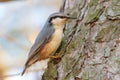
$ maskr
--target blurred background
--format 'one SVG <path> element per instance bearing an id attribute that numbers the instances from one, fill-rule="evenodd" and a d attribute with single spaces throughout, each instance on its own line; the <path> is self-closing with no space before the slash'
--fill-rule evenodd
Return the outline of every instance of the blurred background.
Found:
<path id="1" fill-rule="evenodd" d="M 41 77 L 40 76 L 44 71 L 45 66 L 46 68 L 46 64 L 45 62 L 41 62 L 40 65 L 36 64 L 32 71 L 32 69 L 31 69 L 27 72 L 26 72 L 24 76 L 20 76 L 19 73 L 21 73 L 24 67 L 24 65 L 27 59 L 28 53 L 38 33 L 41 29 L 45 23 L 46 20 L 50 14 L 55 12 L 59 11 L 60 6 L 62 2 L 61 1 L 63 0 L 0 0 L 0 80 L 40 80 Z M 35 72 L 34 68 L 37 69 Z"/>

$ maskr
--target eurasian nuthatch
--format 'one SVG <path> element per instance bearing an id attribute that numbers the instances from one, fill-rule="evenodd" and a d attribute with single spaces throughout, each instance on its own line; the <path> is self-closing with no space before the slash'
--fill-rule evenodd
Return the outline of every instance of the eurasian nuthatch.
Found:
<path id="1" fill-rule="evenodd" d="M 38 61 L 47 59 L 48 58 L 53 54 L 54 54 L 60 45 L 62 38 L 63 34 L 63 30 L 64 26 L 68 19 L 76 19 L 71 17 L 70 17 L 62 13 L 53 13 L 48 19 L 42 30 L 38 35 L 35 41 L 35 42 L 32 47 L 29 53 L 29 57 L 25 65 L 25 69 L 23 71 L 21 75 L 23 75 L 27 68 L 31 66 L 33 64 Z"/>

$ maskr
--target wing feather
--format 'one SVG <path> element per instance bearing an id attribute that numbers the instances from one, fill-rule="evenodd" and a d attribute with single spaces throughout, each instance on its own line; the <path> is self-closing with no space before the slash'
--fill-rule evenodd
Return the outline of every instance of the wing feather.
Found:
<path id="1" fill-rule="evenodd" d="M 42 30 L 38 35 L 35 41 L 35 42 L 32 47 L 29 53 L 29 56 L 33 54 L 35 53 L 33 52 L 35 52 L 41 48 L 45 43 L 47 43 L 52 36 L 53 32 L 54 34 L 54 29 L 51 24 L 46 24 L 43 28 Z"/>
<path id="2" fill-rule="evenodd" d="M 43 46 L 45 44 L 51 39 L 52 35 L 53 34 L 55 29 L 54 29 L 50 23 L 47 23 L 43 28 L 39 34 L 38 35 L 35 41 L 35 42 L 30 50 L 29 55 L 29 57 L 25 65 L 25 67 L 21 75 L 23 75 L 27 68 L 37 61 L 38 59 L 37 55 L 38 57 L 38 52 Z"/>

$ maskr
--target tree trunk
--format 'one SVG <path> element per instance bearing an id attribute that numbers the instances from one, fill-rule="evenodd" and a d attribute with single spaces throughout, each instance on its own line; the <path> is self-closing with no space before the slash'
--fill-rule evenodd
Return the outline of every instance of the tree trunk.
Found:
<path id="1" fill-rule="evenodd" d="M 58 50 L 56 55 L 58 55 L 62 57 L 60 61 L 60 59 L 55 59 L 50 62 L 49 61 L 48 67 L 45 72 L 42 78 L 42 80 L 119 80 L 120 78 L 120 1 L 118 0 L 65 0 L 64 4 L 66 4 L 61 7 L 64 8 L 64 12 L 74 17 L 77 17 L 77 20 L 72 21 L 66 24 L 65 30 L 64 34 L 65 34 L 61 45 L 59 50 Z"/>

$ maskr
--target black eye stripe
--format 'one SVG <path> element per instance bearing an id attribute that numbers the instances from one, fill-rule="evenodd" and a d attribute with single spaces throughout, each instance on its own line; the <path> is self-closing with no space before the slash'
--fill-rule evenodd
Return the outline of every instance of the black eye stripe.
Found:
<path id="1" fill-rule="evenodd" d="M 56 17 L 61 18 L 67 18 L 67 16 L 54 16 L 50 18 L 49 22 L 53 19 L 58 18 Z"/>
<path id="2" fill-rule="evenodd" d="M 68 18 L 65 16 L 55 16 L 51 18 L 58 18 L 56 17 L 61 18 Z"/>

